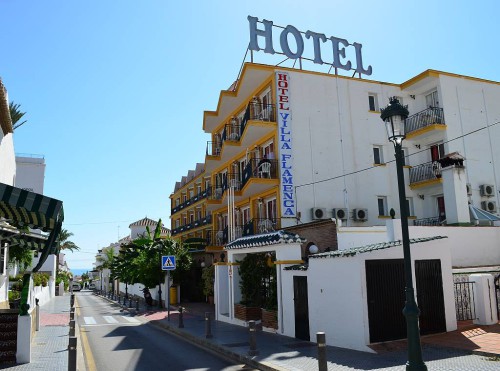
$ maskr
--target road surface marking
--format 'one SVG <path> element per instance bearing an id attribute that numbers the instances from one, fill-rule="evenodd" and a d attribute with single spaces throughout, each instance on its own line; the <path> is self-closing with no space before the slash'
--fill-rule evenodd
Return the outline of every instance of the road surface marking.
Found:
<path id="1" fill-rule="evenodd" d="M 96 324 L 96 322 L 94 318 L 92 317 L 84 317 L 84 320 L 86 324 Z"/>
<path id="2" fill-rule="evenodd" d="M 82 346 L 87 368 L 87 371 L 97 371 L 96 367 L 95 362 L 85 330 L 83 332 L 81 327 L 79 327 L 79 330 L 80 338 L 82 342 Z M 75 295 L 76 312 L 77 316 L 80 316 L 80 312 L 76 297 Z"/>
<path id="3" fill-rule="evenodd" d="M 133 317 L 129 317 L 123 316 L 121 317 L 128 321 L 132 323 L 139 323 L 141 322 L 137 319 Z"/>
<path id="4" fill-rule="evenodd" d="M 114 316 L 103 316 L 104 319 L 107 323 L 116 324 L 120 322 L 113 317 Z"/>

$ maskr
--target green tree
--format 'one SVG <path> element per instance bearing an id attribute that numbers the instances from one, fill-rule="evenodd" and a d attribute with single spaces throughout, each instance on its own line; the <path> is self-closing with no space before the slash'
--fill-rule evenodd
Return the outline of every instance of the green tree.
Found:
<path id="1" fill-rule="evenodd" d="M 20 109 L 20 104 L 16 104 L 12 101 L 9 105 L 9 109 L 12 122 L 13 130 L 14 131 L 15 130 L 27 122 L 27 120 L 22 121 L 24 122 L 19 122 L 21 119 L 25 114 L 25 112 L 21 112 Z"/>
<path id="2" fill-rule="evenodd" d="M 161 268 L 161 257 L 167 255 L 174 255 L 176 258 L 176 269 L 172 274 L 174 281 L 178 278 L 180 272 L 190 269 L 192 262 L 192 258 L 188 248 L 179 243 L 170 237 L 161 237 L 161 228 L 162 224 L 160 218 L 153 234 L 147 226 L 146 232 L 144 236 L 133 241 L 133 248 L 137 255 L 134 259 L 134 263 L 131 265 L 135 271 L 134 273 L 136 282 L 141 282 L 147 287 L 151 288 L 164 282 L 165 272 Z M 161 291 L 159 305 L 161 306 Z"/>
<path id="3" fill-rule="evenodd" d="M 75 243 L 69 240 L 69 238 L 74 235 L 73 234 L 67 230 L 63 228 L 62 228 L 57 240 L 58 251 L 65 250 L 70 251 L 72 252 L 76 250 L 80 250 L 80 247 L 75 244 Z"/>

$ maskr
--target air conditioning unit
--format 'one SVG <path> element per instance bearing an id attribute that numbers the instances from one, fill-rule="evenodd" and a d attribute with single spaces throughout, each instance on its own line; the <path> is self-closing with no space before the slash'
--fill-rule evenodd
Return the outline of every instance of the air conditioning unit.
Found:
<path id="1" fill-rule="evenodd" d="M 356 221 L 366 221 L 368 217 L 367 211 L 368 211 L 367 209 L 359 208 L 355 209 L 353 209 L 353 219 Z"/>
<path id="2" fill-rule="evenodd" d="M 348 218 L 348 209 L 346 208 L 336 208 L 334 209 L 333 210 L 333 217 L 337 219 L 343 220 L 347 220 Z"/>
<path id="3" fill-rule="evenodd" d="M 497 212 L 497 206 L 495 201 L 482 201 L 481 204 L 481 208 L 484 210 L 492 213 Z"/>
<path id="4" fill-rule="evenodd" d="M 472 195 L 472 187 L 470 183 L 467 183 L 466 185 L 467 195 L 470 196 Z"/>
<path id="5" fill-rule="evenodd" d="M 481 196 L 484 196 L 489 197 L 493 196 L 495 191 L 494 189 L 494 185 L 488 184 L 483 184 L 481 185 L 480 186 L 480 192 Z"/>
<path id="6" fill-rule="evenodd" d="M 325 208 L 321 208 L 315 207 L 311 209 L 312 213 L 312 219 L 315 220 L 326 219 L 326 210 Z"/>

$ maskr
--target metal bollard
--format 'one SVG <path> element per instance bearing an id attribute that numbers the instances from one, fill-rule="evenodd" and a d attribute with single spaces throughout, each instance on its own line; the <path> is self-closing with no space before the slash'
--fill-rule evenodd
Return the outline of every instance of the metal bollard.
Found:
<path id="1" fill-rule="evenodd" d="M 326 344 L 326 337 L 324 332 L 317 332 L 317 337 L 318 359 L 318 370 L 321 371 L 327 371 L 328 369 L 327 363 Z"/>
<path id="2" fill-rule="evenodd" d="M 179 309 L 179 323 L 178 327 L 180 328 L 184 328 L 183 317 L 183 307 L 179 306 L 178 311 Z"/>
<path id="3" fill-rule="evenodd" d="M 68 355 L 68 371 L 76 371 L 77 369 L 77 338 L 73 336 L 69 336 Z"/>
<path id="4" fill-rule="evenodd" d="M 70 307 L 73 307 L 74 306 L 75 296 L 74 294 L 71 294 L 70 301 Z"/>
<path id="5" fill-rule="evenodd" d="M 75 320 L 70 320 L 69 325 L 69 336 L 72 337 L 70 336 L 75 336 Z"/>
<path id="6" fill-rule="evenodd" d="M 213 336 L 211 332 L 211 325 L 210 321 L 211 321 L 210 317 L 211 313 L 209 312 L 205 312 L 205 324 L 206 334 L 206 338 L 212 338 Z"/>
<path id="7" fill-rule="evenodd" d="M 75 318 L 74 319 L 75 313 L 75 309 L 73 306 L 70 310 L 70 320 L 74 320 Z"/>
<path id="8" fill-rule="evenodd" d="M 258 354 L 256 340 L 256 325 L 254 320 L 250 320 L 249 323 L 249 340 L 250 348 L 248 354 L 248 355 L 252 356 L 256 356 Z"/>
<path id="9" fill-rule="evenodd" d="M 132 308 L 132 299 L 130 296 L 129 302 L 129 306 L 127 307 Z"/>
<path id="10" fill-rule="evenodd" d="M 37 298 L 35 299 L 36 305 L 36 331 L 39 331 L 40 325 L 40 318 L 39 303 L 39 299 Z"/>
<path id="11" fill-rule="evenodd" d="M 136 310 L 139 311 L 139 299 L 136 299 Z"/>

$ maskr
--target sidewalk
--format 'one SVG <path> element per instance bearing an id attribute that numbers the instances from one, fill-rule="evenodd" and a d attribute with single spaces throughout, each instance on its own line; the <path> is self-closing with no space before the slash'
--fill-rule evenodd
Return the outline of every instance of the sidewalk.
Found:
<path id="1" fill-rule="evenodd" d="M 32 341 L 31 363 L 20 364 L 10 367 L 3 367 L 14 371 L 37 370 L 68 371 L 68 353 L 70 298 L 70 293 L 63 296 L 57 296 L 53 298 L 47 303 L 40 307 L 40 326 L 39 331 L 36 331 Z M 79 349 L 82 346 L 78 344 Z"/>
<path id="2" fill-rule="evenodd" d="M 170 321 L 167 321 L 167 311 L 160 311 L 138 312 L 138 316 L 149 322 L 200 346 L 223 355 L 239 363 L 245 363 L 250 366 L 262 370 L 318 370 L 316 343 L 309 342 L 257 330 L 257 347 L 258 355 L 252 357 L 248 355 L 249 347 L 249 333 L 247 328 L 216 321 L 211 322 L 212 338 L 206 339 L 204 312 L 209 311 L 213 312 L 213 307 L 202 304 L 182 304 L 187 309 L 183 316 L 184 328 L 178 328 L 179 315 L 177 309 L 171 306 Z M 500 357 L 493 353 L 487 354 L 472 354 L 471 349 L 464 349 L 452 348 L 453 344 L 446 345 L 437 335 L 434 342 L 432 336 L 422 337 L 423 357 L 429 370 L 500 370 Z M 386 344 L 394 344 L 380 348 L 377 353 L 368 353 L 327 346 L 328 370 L 372 370 L 376 369 L 391 370 L 404 370 L 407 359 L 406 345 L 404 341 L 400 341 Z M 500 333 L 495 340 L 500 344 Z"/>

